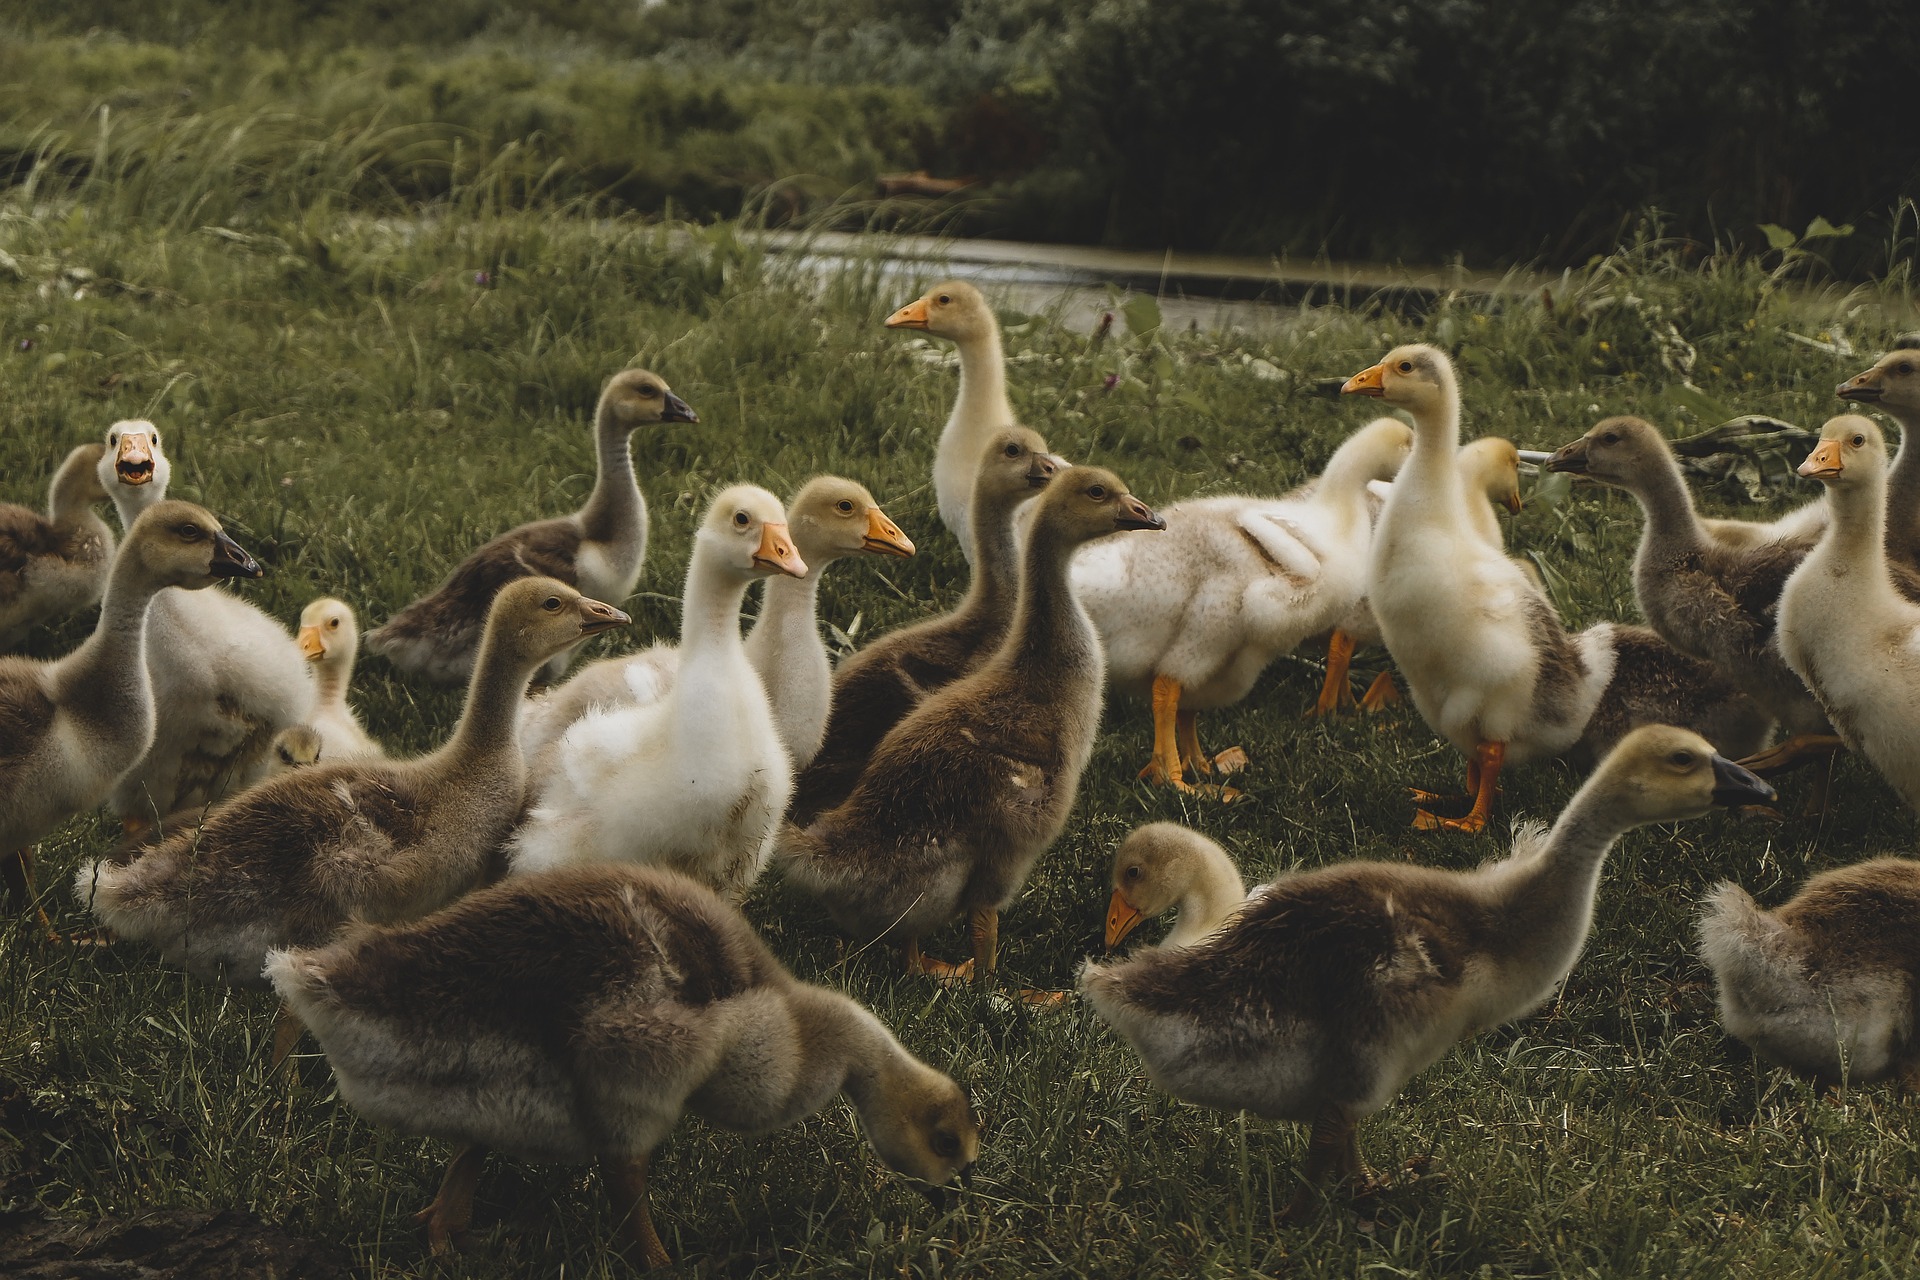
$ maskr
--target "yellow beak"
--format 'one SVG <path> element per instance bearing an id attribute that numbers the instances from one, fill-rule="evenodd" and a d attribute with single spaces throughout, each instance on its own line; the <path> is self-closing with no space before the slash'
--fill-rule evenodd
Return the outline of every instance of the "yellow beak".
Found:
<path id="1" fill-rule="evenodd" d="M 1377 398 L 1384 395 L 1384 376 L 1387 368 L 1383 362 L 1370 367 L 1350 377 L 1341 387 L 1341 394 L 1358 394 Z"/>
<path id="2" fill-rule="evenodd" d="M 898 556 L 903 558 L 914 556 L 915 545 L 877 506 L 868 510 L 868 525 L 864 541 L 864 550 L 875 553 Z"/>
<path id="3" fill-rule="evenodd" d="M 754 557 L 754 564 L 798 578 L 805 576 L 809 570 L 792 543 L 787 525 L 783 523 L 769 523 L 763 526 L 762 538 Z"/>
<path id="4" fill-rule="evenodd" d="M 1144 919 L 1143 914 L 1127 900 L 1122 889 L 1116 888 L 1111 897 L 1105 928 L 1105 945 L 1110 950 L 1117 948 L 1124 940 Z"/>
<path id="5" fill-rule="evenodd" d="M 1835 478 L 1843 472 L 1844 465 L 1840 441 L 1822 440 L 1798 469 L 1799 475 L 1820 480 Z"/>
<path id="6" fill-rule="evenodd" d="M 900 308 L 886 320 L 885 327 L 892 328 L 928 329 L 930 324 L 928 300 L 923 297 Z"/>
<path id="7" fill-rule="evenodd" d="M 325 656 L 326 648 L 320 629 L 316 624 L 300 627 L 295 641 L 308 661 L 318 661 Z"/>

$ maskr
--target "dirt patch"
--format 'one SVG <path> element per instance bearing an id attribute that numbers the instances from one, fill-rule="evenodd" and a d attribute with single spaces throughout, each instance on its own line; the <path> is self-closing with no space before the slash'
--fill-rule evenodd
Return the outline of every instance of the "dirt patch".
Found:
<path id="1" fill-rule="evenodd" d="M 29 1212 L 0 1215 L 0 1275 L 15 1280 L 339 1280 L 353 1274 L 350 1254 L 338 1244 L 294 1236 L 246 1212 L 231 1210 L 218 1212 L 160 1211 L 130 1219 L 71 1222 Z"/>

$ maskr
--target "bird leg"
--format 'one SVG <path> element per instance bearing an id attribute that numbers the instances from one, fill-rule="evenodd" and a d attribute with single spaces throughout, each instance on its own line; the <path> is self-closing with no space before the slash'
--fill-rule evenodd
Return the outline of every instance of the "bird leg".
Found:
<path id="1" fill-rule="evenodd" d="M 1302 1175 L 1304 1182 L 1289 1204 L 1278 1216 L 1279 1222 L 1296 1224 L 1311 1220 L 1317 1213 L 1327 1191 L 1338 1182 L 1357 1196 L 1377 1185 L 1358 1150 L 1356 1133 L 1357 1123 L 1338 1107 L 1329 1105 L 1323 1108 L 1314 1120 Z"/>
<path id="2" fill-rule="evenodd" d="M 1177 731 L 1181 686 L 1179 681 L 1170 676 L 1156 675 L 1152 684 L 1151 701 L 1154 724 L 1154 745 L 1152 757 L 1139 773 L 1140 778 L 1151 783 L 1164 782 L 1182 790 L 1192 789 L 1183 779 Z"/>
<path id="3" fill-rule="evenodd" d="M 286 1064 L 305 1031 L 304 1025 L 289 1004 L 281 1002 L 275 1018 L 272 1054 L 270 1061 L 270 1071 L 278 1071 Z M 289 1077 L 297 1076 L 297 1069 L 288 1065 Z"/>
<path id="4" fill-rule="evenodd" d="M 8 897 L 17 907 L 32 909 L 46 938 L 54 943 L 61 941 L 36 893 L 33 874 L 35 853 L 31 846 L 0 856 L 0 883 L 3 883 Z"/>
<path id="5" fill-rule="evenodd" d="M 1413 825 L 1416 829 L 1476 833 L 1483 830 L 1490 816 L 1492 804 L 1498 790 L 1498 780 L 1504 761 L 1506 746 L 1505 742 L 1480 742 L 1476 747 L 1468 767 L 1468 787 L 1474 803 L 1468 813 L 1460 818 L 1440 817 L 1426 809 L 1416 809 Z"/>
<path id="6" fill-rule="evenodd" d="M 1336 627 L 1330 635 L 1325 679 L 1318 698 L 1308 714 L 1315 717 L 1329 716 L 1354 705 L 1349 678 L 1350 663 L 1355 646 L 1354 637 Z"/>
<path id="7" fill-rule="evenodd" d="M 973 950 L 973 977 L 977 984 L 985 985 L 991 982 L 997 969 L 998 931 L 998 912 L 994 907 L 975 909 L 971 914 L 969 923 Z"/>
<path id="8" fill-rule="evenodd" d="M 464 1238 L 471 1223 L 474 1194 L 486 1160 L 486 1147 L 469 1144 L 459 1149 L 448 1166 L 434 1200 L 415 1215 L 415 1220 L 426 1225 L 430 1250 L 434 1256 L 445 1256 L 464 1247 Z"/>
<path id="9" fill-rule="evenodd" d="M 630 1257 L 636 1251 L 647 1268 L 672 1266 L 672 1259 L 660 1240 L 650 1214 L 647 1185 L 647 1155 L 632 1159 L 602 1156 L 599 1161 L 601 1175 L 617 1218 L 617 1234 Z"/>
<path id="10" fill-rule="evenodd" d="M 1197 712 L 1190 710 L 1179 710 L 1176 715 L 1175 730 L 1177 748 L 1183 769 L 1201 775 L 1211 774 L 1214 766 L 1199 744 L 1197 737 Z"/>
<path id="11" fill-rule="evenodd" d="M 931 976 L 943 982 L 963 982 L 974 976 L 975 966 L 973 959 L 957 964 L 925 955 L 920 948 L 919 939 L 915 937 L 909 940 L 902 949 L 902 957 L 909 972 Z"/>
<path id="12" fill-rule="evenodd" d="M 1363 710 L 1370 712 L 1378 712 L 1400 701 L 1401 696 L 1390 672 L 1383 670 L 1376 677 L 1365 692 L 1359 704 Z"/>

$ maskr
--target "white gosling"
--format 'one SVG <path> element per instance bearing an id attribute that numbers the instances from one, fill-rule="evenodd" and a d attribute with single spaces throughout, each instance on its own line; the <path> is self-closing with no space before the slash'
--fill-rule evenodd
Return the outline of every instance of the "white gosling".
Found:
<path id="1" fill-rule="evenodd" d="M 1159 945 L 1170 947 L 1193 945 L 1213 933 L 1246 901 L 1246 888 L 1238 868 L 1219 844 L 1191 829 L 1174 822 L 1155 822 L 1136 829 L 1117 847 L 1112 868 L 1112 890 L 1105 926 L 1105 945 L 1111 952 L 1145 921 L 1172 909 L 1179 911 L 1175 924 Z"/>
<path id="2" fill-rule="evenodd" d="M 355 612 L 344 602 L 334 597 L 322 597 L 307 604 L 302 611 L 295 641 L 314 670 L 318 694 L 310 725 L 319 735 L 319 759 L 332 762 L 380 758 L 386 755 L 382 747 L 367 734 L 347 699 L 360 640 Z"/>

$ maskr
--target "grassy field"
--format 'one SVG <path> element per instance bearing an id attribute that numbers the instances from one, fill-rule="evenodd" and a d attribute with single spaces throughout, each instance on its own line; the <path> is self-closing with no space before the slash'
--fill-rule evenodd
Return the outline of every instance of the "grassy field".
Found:
<path id="1" fill-rule="evenodd" d="M 1538 1015 L 1453 1052 L 1361 1133 L 1369 1158 L 1387 1170 L 1430 1154 L 1433 1170 L 1362 1216 L 1337 1208 L 1306 1229 L 1274 1229 L 1305 1143 L 1299 1130 L 1190 1108 L 1148 1087 L 1127 1050 L 1081 1007 L 1033 1016 L 898 976 L 884 953 L 846 950 L 812 905 L 769 879 L 749 914 L 794 970 L 867 1000 L 917 1053 L 970 1084 L 990 1123 L 976 1192 L 940 1219 L 868 1154 L 844 1104 L 769 1138 L 739 1138 L 687 1121 L 656 1157 L 654 1207 L 667 1243 L 694 1273 L 719 1275 L 1894 1276 L 1919 1268 L 1920 1110 L 1881 1088 L 1828 1099 L 1751 1061 L 1719 1033 L 1706 974 L 1689 952 L 1693 901 L 1726 875 L 1773 902 L 1811 871 L 1912 844 L 1912 819 L 1874 775 L 1848 762 L 1829 817 L 1770 825 L 1720 817 L 1628 837 L 1608 865 L 1594 939 L 1560 999 Z M 588 418 L 601 379 L 630 362 L 660 371 L 703 421 L 647 431 L 635 445 L 655 538 L 627 646 L 673 632 L 687 540 L 709 493 L 739 479 L 786 492 L 819 470 L 862 479 L 922 549 L 913 561 L 839 565 L 822 593 L 825 619 L 863 637 L 951 603 L 964 587 L 960 552 L 934 518 L 928 466 L 954 385 L 937 349 L 878 326 L 910 294 L 854 269 L 816 290 L 726 231 L 474 211 L 392 224 L 310 211 L 246 230 L 141 224 L 84 202 L 0 209 L 0 497 L 39 505 L 56 458 L 123 416 L 151 416 L 168 434 L 177 494 L 209 504 L 268 569 L 246 592 L 285 621 L 318 592 L 339 593 L 375 622 L 428 587 L 478 540 L 519 520 L 574 508 L 592 483 Z M 1111 466 L 1155 504 L 1206 491 L 1278 492 L 1309 476 L 1374 406 L 1339 402 L 1325 388 L 1411 336 L 1441 342 L 1461 362 L 1469 430 L 1553 448 L 1607 413 L 1642 412 L 1681 435 L 1748 411 L 1815 426 L 1839 406 L 1830 393 L 1909 318 L 1899 287 L 1789 301 L 1762 262 L 1689 264 L 1651 244 L 1592 266 L 1525 306 L 1447 299 L 1420 320 L 1331 310 L 1293 314 L 1265 335 L 1158 332 L 1148 306 L 1102 341 L 1070 333 L 1046 316 L 1005 315 L 1016 405 L 1062 454 Z M 15 920 L 0 928 L 0 1077 L 14 1085 L 0 1137 L 0 1206 L 78 1217 L 241 1205 L 302 1234 L 346 1241 L 367 1276 L 621 1276 L 599 1187 L 585 1171 L 494 1163 L 483 1185 L 480 1247 L 465 1259 L 432 1265 L 407 1216 L 430 1198 L 447 1148 L 367 1127 L 338 1101 L 317 1056 L 294 1089 L 265 1071 L 271 1000 L 194 983 L 134 950 L 47 950 Z M 1279 662 L 1243 707 L 1202 721 L 1210 748 L 1240 742 L 1254 757 L 1243 800 L 1222 808 L 1135 783 L 1149 744 L 1144 708 L 1113 705 L 1073 821 L 1002 925 L 1005 960 L 1022 981 L 1061 987 L 1099 946 L 1111 848 L 1142 820 L 1184 818 L 1225 842 L 1251 877 L 1358 856 L 1466 867 L 1501 850 L 1504 820 L 1481 839 L 1412 833 L 1402 786 L 1454 781 L 1460 762 L 1409 712 L 1326 725 L 1301 718 L 1321 671 L 1309 653 Z M 1627 561 L 1640 522 L 1623 497 L 1552 492 L 1512 522 L 1512 544 L 1542 561 L 1571 623 L 1634 616 Z M 369 659 L 355 693 L 370 728 L 397 750 L 427 747 L 452 725 L 458 698 L 410 685 Z M 41 849 L 57 924 L 80 925 L 64 873 L 111 838 L 104 818 L 74 821 Z M 1503 816 L 1551 816 L 1579 779 L 1553 764 L 1513 774 Z M 90 625 L 81 619 L 35 638 L 34 653 L 64 652 Z M 929 950 L 961 954 L 958 929 Z"/>

